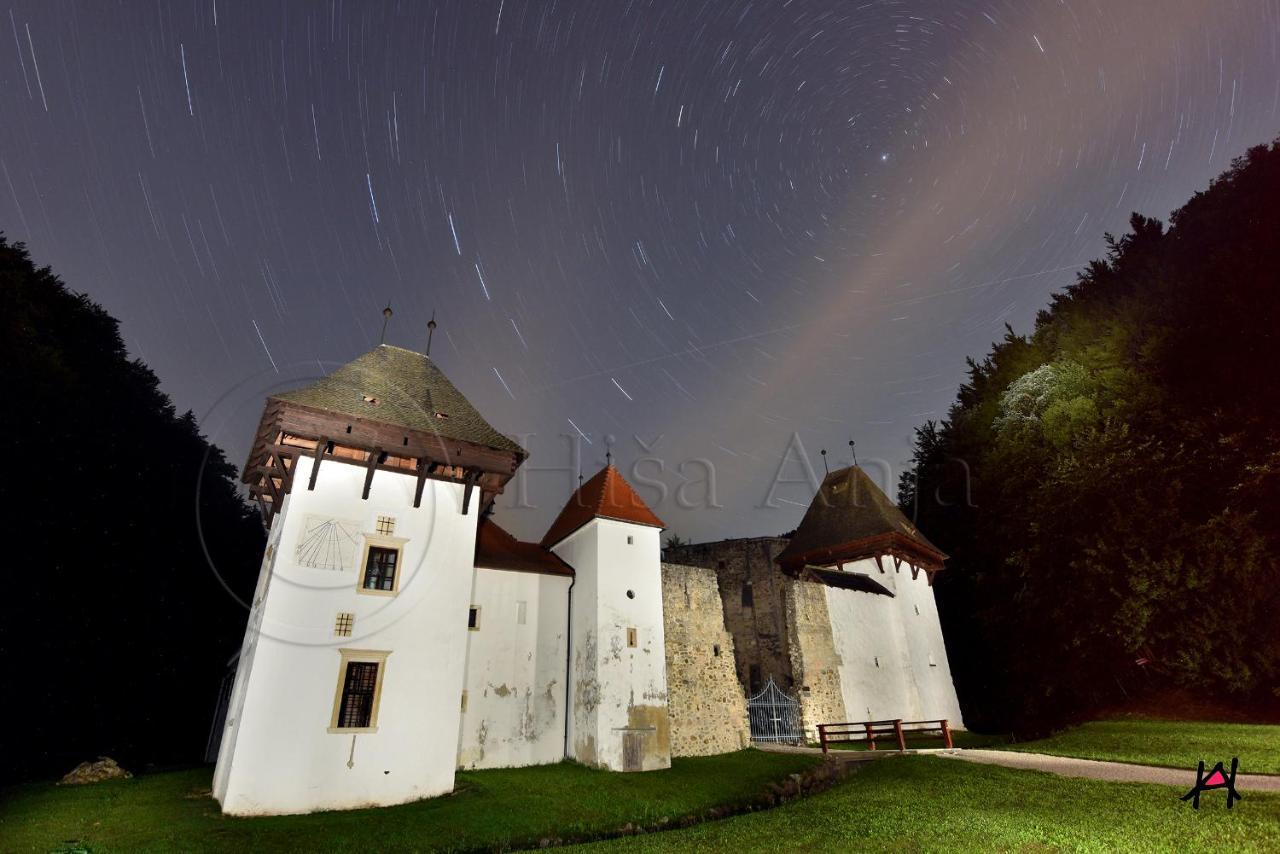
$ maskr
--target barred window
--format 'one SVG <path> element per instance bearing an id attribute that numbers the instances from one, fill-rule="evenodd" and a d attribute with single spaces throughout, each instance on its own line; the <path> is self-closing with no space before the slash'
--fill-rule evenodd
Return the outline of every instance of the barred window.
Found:
<path id="1" fill-rule="evenodd" d="M 378 534 L 386 536 L 390 536 L 394 534 L 395 530 L 396 522 L 395 518 L 391 516 L 378 516 L 375 527 Z"/>
<path id="2" fill-rule="evenodd" d="M 398 549 L 379 546 L 369 546 L 367 554 L 363 587 L 368 590 L 395 591 L 395 578 L 399 553 Z"/>
<path id="3" fill-rule="evenodd" d="M 336 617 L 335 622 L 334 635 L 342 637 L 349 637 L 353 634 L 354 613 L 348 612 L 339 612 Z"/>
<path id="4" fill-rule="evenodd" d="M 376 662 L 349 661 L 346 665 L 346 669 L 336 727 L 344 729 L 353 728 L 367 728 L 371 726 L 375 693 L 379 674 L 380 664 Z"/>

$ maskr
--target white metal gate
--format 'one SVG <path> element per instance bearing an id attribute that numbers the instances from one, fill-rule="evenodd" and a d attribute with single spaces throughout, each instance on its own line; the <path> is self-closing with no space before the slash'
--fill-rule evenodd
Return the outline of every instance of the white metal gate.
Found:
<path id="1" fill-rule="evenodd" d="M 764 688 L 756 695 L 747 700 L 751 737 L 754 742 L 785 743 L 798 744 L 802 742 L 802 733 L 799 702 L 779 689 L 771 676 Z"/>

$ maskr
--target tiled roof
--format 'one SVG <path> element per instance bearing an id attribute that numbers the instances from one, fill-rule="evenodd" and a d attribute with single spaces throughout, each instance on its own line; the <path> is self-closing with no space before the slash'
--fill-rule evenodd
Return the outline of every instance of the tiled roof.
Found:
<path id="1" fill-rule="evenodd" d="M 358 417 L 468 442 L 497 450 L 523 452 L 516 443 L 492 427 L 427 356 L 387 344 L 378 347 L 306 387 L 276 395 L 278 399 L 341 414 Z"/>
<path id="2" fill-rule="evenodd" d="M 601 517 L 661 528 L 666 526 L 647 506 L 635 491 L 612 465 L 608 465 L 575 491 L 555 521 L 548 530 L 540 544 L 545 548 L 550 548 L 563 540 L 594 518 Z"/>
<path id="3" fill-rule="evenodd" d="M 946 556 L 913 525 L 865 472 L 855 466 L 829 473 L 788 545 L 777 558 L 779 564 L 796 568 L 806 562 L 820 562 L 814 558 L 853 559 L 873 553 L 891 553 L 897 547 L 917 557 L 923 565 L 939 568 Z"/>
<path id="4" fill-rule="evenodd" d="M 537 544 L 519 541 L 489 518 L 485 518 L 478 524 L 474 565 L 478 567 L 573 577 L 574 570 L 558 556 Z"/>

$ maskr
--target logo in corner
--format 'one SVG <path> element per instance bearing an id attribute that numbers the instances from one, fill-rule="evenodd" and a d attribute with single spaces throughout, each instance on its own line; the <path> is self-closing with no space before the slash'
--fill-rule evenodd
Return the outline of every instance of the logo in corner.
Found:
<path id="1" fill-rule="evenodd" d="M 1225 770 L 1223 762 L 1219 761 L 1206 776 L 1205 771 L 1205 764 L 1202 759 L 1198 765 L 1195 786 L 1179 799 L 1183 801 L 1192 800 L 1193 808 L 1199 809 L 1201 793 L 1217 789 L 1227 789 L 1227 809 L 1233 808 L 1235 801 L 1242 799 L 1235 787 L 1235 783 L 1238 766 L 1238 757 L 1232 757 L 1229 773 Z"/>

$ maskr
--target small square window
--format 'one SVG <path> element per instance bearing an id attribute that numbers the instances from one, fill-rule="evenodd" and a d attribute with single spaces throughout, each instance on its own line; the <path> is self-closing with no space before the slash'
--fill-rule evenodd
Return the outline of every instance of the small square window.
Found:
<path id="1" fill-rule="evenodd" d="M 480 606 L 473 606 L 469 608 L 468 625 L 468 629 L 472 631 L 478 631 L 480 627 Z"/>
<path id="2" fill-rule="evenodd" d="M 930 653 L 928 656 L 928 665 L 931 667 L 936 667 L 937 665 L 934 659 L 934 656 Z"/>
<path id="3" fill-rule="evenodd" d="M 916 605 L 917 606 L 914 606 L 915 613 L 918 617 L 920 615 L 920 611 L 918 605 Z"/>
<path id="4" fill-rule="evenodd" d="M 337 614 L 335 621 L 334 634 L 341 637 L 351 637 L 353 632 L 354 614 L 349 612 L 341 612 Z"/>
<path id="5" fill-rule="evenodd" d="M 721 653 L 721 648 L 719 644 L 713 644 L 713 657 L 720 657 Z"/>
<path id="6" fill-rule="evenodd" d="M 627 544 L 629 545 L 634 543 L 634 539 L 633 535 L 628 535 L 627 538 Z"/>
<path id="7" fill-rule="evenodd" d="M 386 536 L 390 536 L 394 534 L 395 530 L 396 522 L 395 518 L 391 516 L 378 516 L 375 527 L 378 534 Z"/>
<path id="8" fill-rule="evenodd" d="M 370 545 L 367 552 L 363 581 L 362 585 L 363 589 L 385 592 L 394 592 L 396 588 L 397 565 L 400 552 L 398 548 Z"/>
<path id="9" fill-rule="evenodd" d="M 627 628 L 627 646 L 632 648 L 637 647 L 638 643 L 637 630 L 636 628 Z"/>

